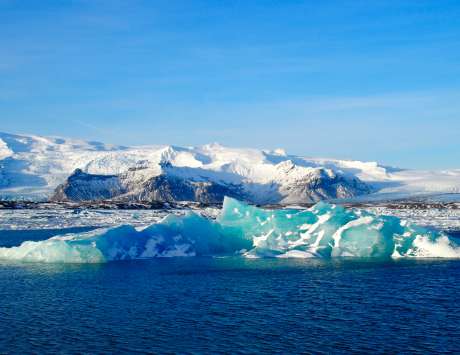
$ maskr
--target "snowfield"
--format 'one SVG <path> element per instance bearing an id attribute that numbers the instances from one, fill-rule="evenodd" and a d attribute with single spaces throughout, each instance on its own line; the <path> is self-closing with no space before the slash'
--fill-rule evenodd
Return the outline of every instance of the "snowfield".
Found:
<path id="1" fill-rule="evenodd" d="M 63 183 L 77 168 L 88 174 L 129 176 L 129 186 L 143 183 L 151 178 L 163 173 L 165 166 L 177 177 L 194 181 L 211 181 L 224 184 L 243 184 L 255 197 L 255 201 L 288 203 L 309 202 L 302 194 L 302 183 L 319 177 L 334 178 L 336 174 L 351 179 L 356 178 L 368 185 L 371 193 L 358 196 L 349 195 L 355 200 L 378 201 L 389 199 L 449 194 L 451 199 L 460 199 L 460 169 L 437 171 L 428 171 L 401 169 L 383 166 L 375 162 L 367 162 L 303 157 L 290 155 L 279 149 L 271 151 L 265 150 L 230 148 L 215 144 L 211 144 L 198 147 L 152 146 L 129 147 L 108 145 L 97 142 L 89 142 L 70 139 L 0 133 L 0 197 L 12 199 L 46 199 L 50 197 L 58 185 Z M 347 196 L 347 190 L 342 195 L 343 186 L 337 186 L 337 197 Z M 320 194 L 318 200 L 326 196 Z"/>

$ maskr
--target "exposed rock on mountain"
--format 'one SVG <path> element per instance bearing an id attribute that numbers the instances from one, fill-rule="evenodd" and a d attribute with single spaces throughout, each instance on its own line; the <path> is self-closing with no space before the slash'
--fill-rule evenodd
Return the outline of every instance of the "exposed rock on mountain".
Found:
<path id="1" fill-rule="evenodd" d="M 108 200 L 120 195 L 127 191 L 121 182 L 119 177 L 115 175 L 96 175 L 84 173 L 81 169 L 76 169 L 74 173 L 63 184 L 58 186 L 51 200 L 56 201 L 87 201 Z"/>
<path id="2" fill-rule="evenodd" d="M 329 169 L 317 169 L 301 179 L 294 181 L 288 185 L 284 186 L 280 189 L 281 194 L 286 196 L 282 202 L 287 203 L 296 203 L 300 201 L 309 202 L 316 202 L 321 200 L 349 198 L 371 193 L 371 188 L 356 177 L 352 177 L 348 178 Z"/>
<path id="3" fill-rule="evenodd" d="M 163 165 L 162 173 L 142 181 L 135 173 L 137 169 L 121 175 L 103 175 L 87 174 L 78 169 L 62 185 L 58 186 L 52 198 L 55 201 L 92 201 L 112 199 L 120 201 L 156 201 L 167 202 L 194 201 L 204 203 L 221 203 L 225 196 L 232 197 L 256 203 L 303 202 L 313 202 L 325 199 L 338 198 L 346 198 L 370 192 L 370 188 L 358 179 L 354 178 L 349 179 L 328 169 L 314 169 L 306 175 L 282 186 L 275 183 L 265 185 L 249 184 L 231 184 L 221 183 L 209 180 L 197 180 L 173 175 L 174 171 L 170 165 Z M 266 193 L 262 193 L 264 189 Z"/>
<path id="4" fill-rule="evenodd" d="M 205 203 L 222 203 L 224 196 L 229 196 L 241 199 L 247 199 L 241 186 L 220 184 L 212 181 L 197 181 L 187 180 L 179 177 L 162 174 L 146 181 L 140 188 L 138 193 L 128 194 L 125 198 L 143 201 L 162 201 L 166 202 L 189 201 L 193 201 Z"/>

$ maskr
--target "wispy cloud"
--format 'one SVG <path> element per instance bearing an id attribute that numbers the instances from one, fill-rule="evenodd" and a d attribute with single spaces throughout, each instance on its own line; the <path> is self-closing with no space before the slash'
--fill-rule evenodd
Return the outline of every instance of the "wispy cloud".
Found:
<path id="1" fill-rule="evenodd" d="M 115 136 L 115 131 L 112 125 L 106 125 L 103 127 L 99 126 L 92 123 L 86 122 L 82 120 L 76 119 L 72 119 L 71 122 L 90 131 L 91 133 L 95 133 L 107 139 L 107 138 L 111 136 Z"/>

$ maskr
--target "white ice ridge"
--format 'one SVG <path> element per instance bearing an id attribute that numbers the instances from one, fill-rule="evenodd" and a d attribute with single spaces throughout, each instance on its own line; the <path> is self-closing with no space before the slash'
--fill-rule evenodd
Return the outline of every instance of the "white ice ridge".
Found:
<path id="1" fill-rule="evenodd" d="M 278 210 L 266 210 L 247 205 L 234 199 L 226 198 L 221 212 L 216 221 L 191 212 L 182 216 L 170 215 L 160 221 L 140 231 L 129 225 L 106 229 L 99 229 L 88 233 L 63 235 L 39 242 L 27 241 L 17 247 L 7 248 L 0 248 L 0 259 L 14 261 L 69 263 L 98 263 L 110 261 L 162 257 L 195 256 L 240 255 L 251 258 L 270 257 L 323 258 L 344 257 L 367 258 L 460 258 L 460 247 L 443 233 L 421 227 L 392 216 L 381 216 L 357 209 L 346 209 L 340 206 L 323 203 L 319 203 L 307 210 L 284 209 Z"/>

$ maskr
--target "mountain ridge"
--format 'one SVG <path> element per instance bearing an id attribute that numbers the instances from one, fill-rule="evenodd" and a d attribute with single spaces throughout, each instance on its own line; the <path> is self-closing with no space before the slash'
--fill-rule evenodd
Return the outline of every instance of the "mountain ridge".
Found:
<path id="1" fill-rule="evenodd" d="M 219 202 L 224 193 L 256 203 L 300 203 L 339 199 L 372 199 L 449 193 L 454 194 L 460 193 L 460 169 L 429 171 L 402 169 L 384 166 L 374 162 L 317 158 L 309 158 L 288 154 L 281 149 L 267 150 L 228 148 L 215 143 L 196 147 L 163 146 L 159 145 L 133 147 L 110 145 L 102 143 L 63 138 L 0 133 L 0 197 L 8 199 L 70 199 L 74 196 L 85 196 L 90 199 L 107 198 L 138 200 L 142 198 L 168 200 L 167 190 L 176 199 L 181 199 L 180 189 L 184 190 L 184 197 L 192 197 L 200 202 Z M 71 184 L 73 192 L 68 195 L 63 194 Z M 101 181 L 112 181 L 107 185 L 101 185 Z M 78 180 L 87 182 L 79 185 L 74 182 Z M 111 175 L 111 180 L 103 177 Z M 91 180 L 93 185 L 86 184 Z"/>

